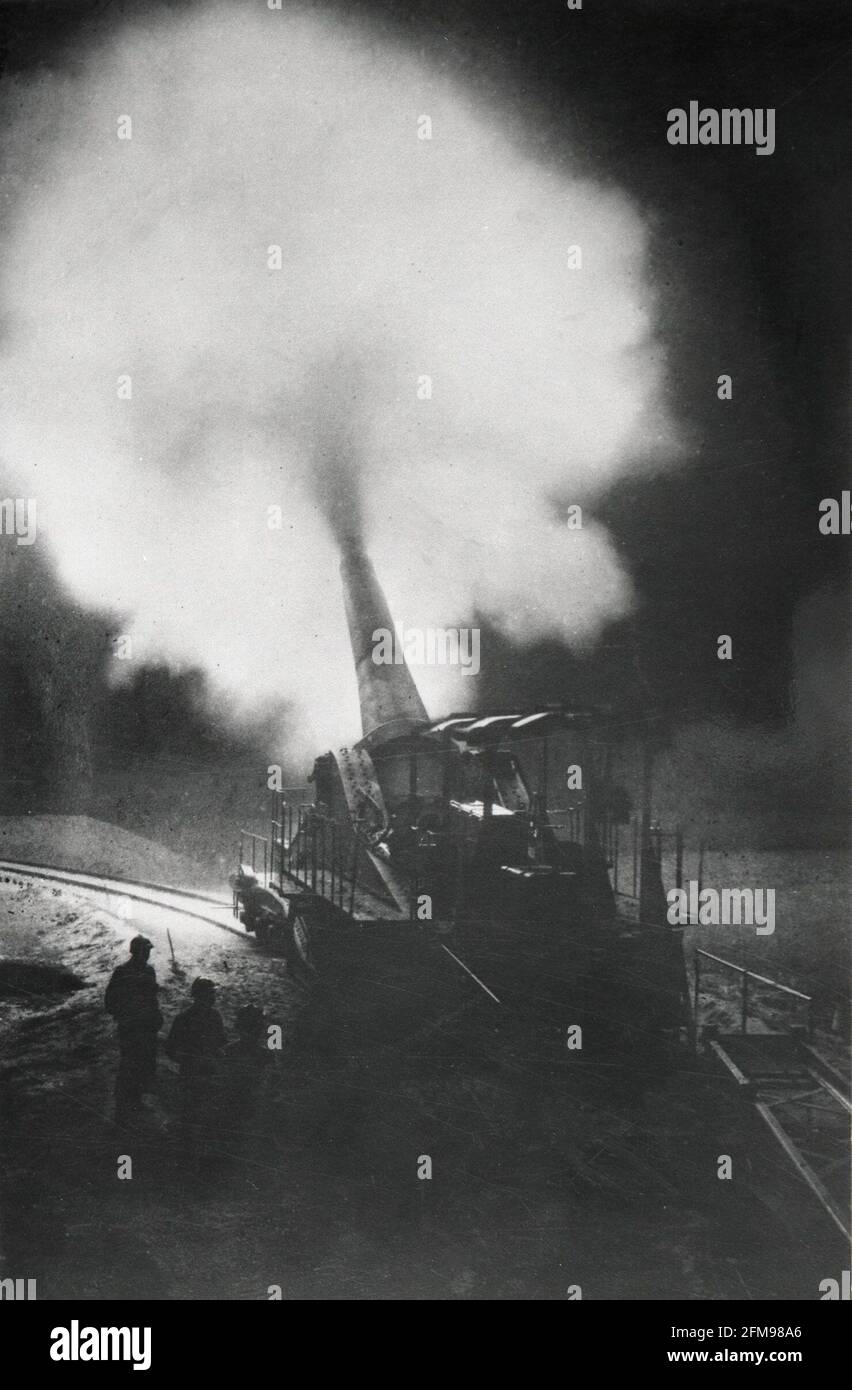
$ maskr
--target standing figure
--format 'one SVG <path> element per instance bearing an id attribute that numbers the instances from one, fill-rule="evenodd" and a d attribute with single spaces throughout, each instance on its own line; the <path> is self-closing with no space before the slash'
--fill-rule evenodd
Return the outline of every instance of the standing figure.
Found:
<path id="1" fill-rule="evenodd" d="M 223 1123 L 229 1131 L 229 1146 L 235 1158 L 247 1142 L 259 1147 L 268 1101 L 264 1094 L 264 1078 L 268 1077 L 272 1056 L 267 1043 L 267 1021 L 260 1009 L 250 1004 L 240 1009 L 236 1017 L 237 1040 L 226 1047 L 223 1059 L 220 1102 L 223 1115 Z"/>
<path id="2" fill-rule="evenodd" d="M 179 1064 L 182 1090 L 182 1134 L 185 1159 L 190 1170 L 197 1172 L 209 1169 L 211 1144 L 214 1136 L 219 1060 L 226 1038 L 221 1016 L 214 1007 L 215 985 L 211 980 L 199 976 L 191 986 L 192 1005 L 175 1018 L 164 1045 L 170 1059 Z"/>
<path id="3" fill-rule="evenodd" d="M 152 1089 L 156 1072 L 157 1034 L 164 1020 L 157 1003 L 158 988 L 155 969 L 147 963 L 153 944 L 146 938 L 138 934 L 129 942 L 130 959 L 114 970 L 105 992 L 105 1008 L 117 1021 L 120 1056 L 115 1095 L 115 1118 L 117 1123 L 124 1123 L 140 1105 L 142 1095 Z"/>

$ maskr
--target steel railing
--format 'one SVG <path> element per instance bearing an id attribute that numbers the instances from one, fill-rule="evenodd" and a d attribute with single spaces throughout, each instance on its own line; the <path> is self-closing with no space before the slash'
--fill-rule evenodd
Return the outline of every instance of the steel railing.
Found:
<path id="1" fill-rule="evenodd" d="M 341 823 L 312 804 L 292 804 L 281 797 L 270 824 L 270 877 L 283 890 L 285 877 L 329 901 L 342 911 L 353 913 L 359 854 L 359 840 Z"/>
<path id="2" fill-rule="evenodd" d="M 694 1013 L 696 1028 L 698 1028 L 700 1000 L 701 958 L 709 960 L 726 969 L 742 976 L 740 1030 L 744 1035 L 747 1031 L 751 994 L 748 981 L 753 980 L 763 986 L 792 997 L 807 1005 L 807 1034 L 810 1039 L 813 1035 L 812 997 L 800 991 L 715 955 L 703 949 L 696 949 L 695 956 L 694 999 Z"/>
<path id="3" fill-rule="evenodd" d="M 257 874 L 259 867 L 258 859 L 260 855 L 258 846 L 262 847 L 262 870 L 264 885 L 268 884 L 269 872 L 269 843 L 267 837 L 242 829 L 240 831 L 238 867 L 241 871 L 244 865 L 248 868 L 248 860 L 246 854 L 246 844 L 250 844 L 251 852 L 250 866 L 253 874 Z"/>
<path id="4" fill-rule="evenodd" d="M 641 817 L 633 816 L 627 824 L 611 821 L 606 826 L 604 844 L 607 860 L 612 872 L 613 891 L 617 897 L 639 899 L 641 891 L 642 843 Z M 656 824 L 652 824 L 649 833 L 651 856 L 661 865 L 667 846 L 671 845 L 674 855 L 674 886 L 680 889 L 684 883 L 684 859 L 685 843 L 682 829 L 667 830 Z M 701 840 L 698 846 L 696 879 L 699 896 L 703 888 L 705 848 Z"/>

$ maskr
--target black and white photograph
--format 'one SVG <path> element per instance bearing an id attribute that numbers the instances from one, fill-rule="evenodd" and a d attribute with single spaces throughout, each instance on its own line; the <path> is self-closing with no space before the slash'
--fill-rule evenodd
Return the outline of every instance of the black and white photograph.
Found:
<path id="1" fill-rule="evenodd" d="M 1 0 L 0 52 L 0 1297 L 4 1335 L 33 1303 L 58 1304 L 33 1356 L 51 1374 L 103 1360 L 164 1372 L 159 1306 L 241 1302 L 390 1301 L 670 1304 L 650 1361 L 808 1362 L 799 1304 L 850 1300 L 850 637 L 850 81 L 852 26 L 841 0 Z M 581 1332 L 590 1313 L 575 1308 L 559 1322 Z"/>

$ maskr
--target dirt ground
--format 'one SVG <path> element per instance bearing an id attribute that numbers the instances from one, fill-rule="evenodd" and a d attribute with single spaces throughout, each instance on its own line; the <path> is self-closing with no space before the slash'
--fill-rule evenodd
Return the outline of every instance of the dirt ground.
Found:
<path id="1" fill-rule="evenodd" d="M 315 1046 L 315 995 L 254 943 L 140 904 L 132 923 L 116 918 L 88 894 L 12 881 L 0 882 L 2 1182 L 2 1275 L 37 1278 L 39 1298 L 267 1299 L 278 1286 L 287 1299 L 559 1299 L 580 1284 L 583 1298 L 646 1299 L 810 1298 L 843 1257 L 779 1159 L 755 1143 L 744 1115 L 704 1062 L 679 1050 L 592 1061 L 571 1056 L 542 1062 L 523 1040 L 500 1031 L 491 1012 L 472 1009 L 441 1030 L 367 1049 L 328 1054 Z M 188 984 L 198 972 L 214 978 L 228 1034 L 240 1004 L 256 1002 L 285 1037 L 246 1124 L 221 1115 L 214 1145 L 217 1166 L 205 1180 L 186 1174 L 180 1143 L 178 1080 L 171 1063 L 161 1056 L 156 1097 L 136 1125 L 119 1131 L 110 1119 L 117 1051 L 102 1000 L 107 979 L 137 929 L 152 937 L 166 1025 L 187 1002 Z M 733 1155 L 735 1181 L 717 1180 L 720 1153 Z M 175 946 L 177 970 L 170 965 L 167 928 Z M 428 1155 L 432 1178 L 417 1177 Z M 132 1178 L 117 1175 L 129 1156 Z"/>

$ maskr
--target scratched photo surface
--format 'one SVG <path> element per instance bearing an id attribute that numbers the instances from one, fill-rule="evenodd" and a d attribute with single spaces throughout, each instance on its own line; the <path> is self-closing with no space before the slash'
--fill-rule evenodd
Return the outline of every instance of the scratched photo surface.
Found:
<path id="1" fill-rule="evenodd" d="M 340 0 L 1 0 L 0 27 L 0 1289 L 3 1300 L 813 1300 L 849 1297 L 850 622 L 848 25 L 841 0 Z M 86 1359 L 74 1330 L 53 1359 Z"/>

